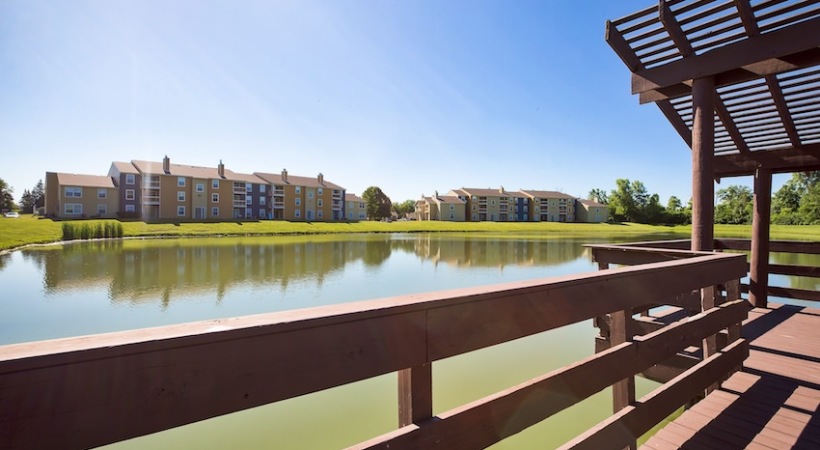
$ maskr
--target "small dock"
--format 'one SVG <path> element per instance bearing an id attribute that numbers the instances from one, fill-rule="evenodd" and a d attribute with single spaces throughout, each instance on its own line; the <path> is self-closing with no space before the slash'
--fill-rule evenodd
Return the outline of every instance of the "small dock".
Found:
<path id="1" fill-rule="evenodd" d="M 642 448 L 649 449 L 707 449 L 748 448 L 752 449 L 820 448 L 820 417 L 817 412 L 820 401 L 820 332 L 818 325 L 820 309 L 795 306 L 773 304 L 768 308 L 754 308 L 743 326 L 743 337 L 749 341 L 750 355 L 744 362 L 743 370 L 734 374 L 717 389 L 654 435 Z"/>

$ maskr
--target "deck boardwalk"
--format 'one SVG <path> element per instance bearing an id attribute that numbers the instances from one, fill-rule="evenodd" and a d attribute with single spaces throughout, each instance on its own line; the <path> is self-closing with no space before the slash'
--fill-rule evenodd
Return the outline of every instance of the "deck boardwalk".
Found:
<path id="1" fill-rule="evenodd" d="M 743 370 L 731 376 L 723 385 L 654 435 L 642 448 L 651 449 L 683 448 L 688 449 L 724 449 L 731 448 L 774 449 L 795 448 L 820 449 L 820 415 L 818 411 L 820 400 L 820 309 L 770 304 L 770 308 L 756 308 L 751 311 L 742 333 L 750 342 L 750 357 L 745 361 Z"/>

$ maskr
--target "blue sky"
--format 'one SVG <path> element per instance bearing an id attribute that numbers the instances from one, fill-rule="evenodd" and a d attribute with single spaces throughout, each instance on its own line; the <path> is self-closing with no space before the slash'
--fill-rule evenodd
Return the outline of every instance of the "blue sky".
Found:
<path id="1" fill-rule="evenodd" d="M 616 178 L 639 179 L 665 203 L 670 194 L 686 200 L 691 196 L 690 151 L 654 105 L 641 105 L 630 93 L 629 72 L 604 41 L 604 20 L 620 17 L 654 3 L 646 0 L 451 1 L 447 0 L 241 1 L 61 1 L 5 0 L 0 3 L 0 150 L 4 156 L 0 176 L 14 187 L 16 199 L 49 171 L 105 175 L 112 160 L 159 159 L 166 155 L 179 164 L 215 166 L 221 159 L 230 170 L 277 172 L 286 167 L 291 174 L 310 176 L 319 174 L 357 194 L 372 184 L 380 187 L 396 202 L 464 186 L 557 190 L 584 197 L 591 188 L 613 189 Z M 749 180 L 725 180 L 721 186 Z"/>

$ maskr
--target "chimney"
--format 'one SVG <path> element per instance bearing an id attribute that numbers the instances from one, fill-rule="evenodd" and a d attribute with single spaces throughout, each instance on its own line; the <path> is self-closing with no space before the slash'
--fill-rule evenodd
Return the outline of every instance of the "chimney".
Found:
<path id="1" fill-rule="evenodd" d="M 438 199 L 439 198 L 439 194 L 437 190 L 435 190 L 434 193 L 434 198 Z"/>
<path id="2" fill-rule="evenodd" d="M 499 192 L 502 194 L 505 194 L 505 191 L 503 186 L 500 186 Z"/>
<path id="3" fill-rule="evenodd" d="M 324 185 L 323 174 L 321 173 L 319 173 L 317 177 L 317 180 L 319 184 L 323 186 Z"/>
<path id="4" fill-rule="evenodd" d="M 163 170 L 165 174 L 170 174 L 170 160 L 168 156 L 166 154 L 163 159 Z"/>
<path id="5" fill-rule="evenodd" d="M 287 183 L 288 182 L 287 177 L 288 174 L 286 169 L 283 169 L 281 173 L 281 176 L 283 183 Z"/>
<path id="6" fill-rule="evenodd" d="M 225 170 L 222 160 L 220 160 L 218 167 L 218 173 L 219 177 L 224 178 L 225 178 L 224 170 Z"/>

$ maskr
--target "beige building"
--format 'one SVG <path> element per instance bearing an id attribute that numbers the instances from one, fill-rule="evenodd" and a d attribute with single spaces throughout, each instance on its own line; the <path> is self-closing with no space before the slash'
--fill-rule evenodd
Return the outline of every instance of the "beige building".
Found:
<path id="1" fill-rule="evenodd" d="M 116 218 L 119 210 L 119 203 L 118 190 L 112 178 L 108 176 L 86 175 L 46 172 L 45 185 L 45 212 L 48 217 L 63 219 L 102 218 Z"/>
<path id="2" fill-rule="evenodd" d="M 354 194 L 345 194 L 345 218 L 350 221 L 367 220 L 367 211 L 364 199 Z"/>
<path id="3" fill-rule="evenodd" d="M 344 216 L 344 188 L 324 179 L 323 174 L 319 173 L 316 178 L 290 175 L 285 169 L 279 174 L 257 172 L 253 174 L 262 179 L 271 186 L 272 194 L 273 219 L 282 219 L 292 221 L 319 221 L 342 220 Z"/>
<path id="4" fill-rule="evenodd" d="M 576 201 L 575 197 L 559 192 L 553 191 L 520 190 L 520 192 L 528 198 L 529 216 L 529 221 L 570 222 L 575 222 Z"/>
<path id="5" fill-rule="evenodd" d="M 527 212 L 528 204 L 525 196 L 518 192 L 508 192 L 502 186 L 498 189 L 467 188 L 463 188 L 451 190 L 447 195 L 459 198 L 466 203 L 465 220 L 470 221 L 524 221 L 528 220 Z"/>
<path id="6" fill-rule="evenodd" d="M 466 216 L 466 202 L 458 196 L 449 194 L 441 196 L 436 192 L 433 196 L 429 197 L 424 196 L 416 202 L 415 211 L 415 216 L 416 220 L 433 220 L 463 222 Z"/>
<path id="7" fill-rule="evenodd" d="M 609 218 L 608 207 L 607 205 L 602 204 L 589 200 L 579 199 L 576 203 L 576 222 L 598 223 L 607 222 Z"/>

